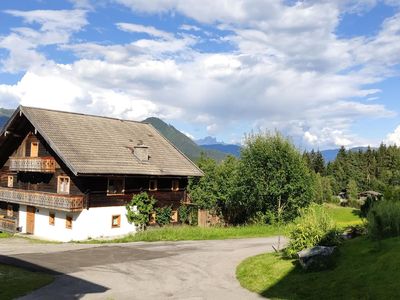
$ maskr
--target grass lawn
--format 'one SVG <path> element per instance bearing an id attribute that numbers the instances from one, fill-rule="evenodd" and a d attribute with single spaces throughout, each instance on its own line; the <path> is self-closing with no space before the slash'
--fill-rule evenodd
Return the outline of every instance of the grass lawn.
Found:
<path id="1" fill-rule="evenodd" d="M 342 207 L 337 205 L 329 204 L 324 204 L 325 208 L 327 208 L 328 212 L 333 219 L 337 224 L 340 227 L 352 226 L 353 225 L 362 224 L 362 220 L 359 216 L 359 210 L 354 208 L 346 207 Z"/>
<path id="2" fill-rule="evenodd" d="M 5 232 L 0 232 L 0 238 L 8 238 L 12 237 L 12 234 Z"/>
<path id="3" fill-rule="evenodd" d="M 268 225 L 247 225 L 249 226 L 226 227 L 215 227 L 203 228 L 195 226 L 167 226 L 162 228 L 152 229 L 141 232 L 118 239 L 108 240 L 89 240 L 88 243 L 108 243 L 113 242 L 117 243 L 141 241 L 169 241 L 192 240 L 214 240 L 227 239 L 240 238 L 263 237 L 277 235 L 279 234 L 279 230 L 277 227 Z"/>
<path id="4" fill-rule="evenodd" d="M 53 281 L 53 276 L 46 274 L 38 272 L 33 272 L 29 271 L 19 268 L 11 266 L 5 265 L 0 264 L 0 299 L 4 300 L 9 299 L 14 299 L 18 297 L 22 296 L 32 291 L 48 284 Z"/>
<path id="5" fill-rule="evenodd" d="M 192 240 L 215 240 L 241 238 L 246 238 L 265 237 L 277 235 L 284 235 L 287 231 L 285 226 L 278 228 L 277 226 L 267 225 L 247 225 L 245 226 L 217 227 L 200 228 L 196 226 L 168 226 L 160 228 L 151 228 L 145 231 L 115 239 L 93 240 L 88 240 L 83 243 L 118 243 L 144 241 L 152 242 L 153 241 L 169 241 Z M 345 208 L 333 205 L 326 205 L 327 208 L 332 217 L 338 224 L 338 226 L 343 227 L 351 225 L 360 224 L 361 220 L 358 216 L 358 211 L 352 208 Z"/>
<path id="6" fill-rule="evenodd" d="M 380 246 L 364 237 L 344 242 L 341 248 L 337 267 L 332 270 L 320 272 L 306 272 L 294 264 L 295 261 L 282 259 L 275 253 L 264 254 L 246 259 L 237 267 L 236 275 L 242 286 L 263 296 L 274 299 L 398 299 L 400 292 L 400 286 L 397 281 L 400 276 L 400 238 L 395 238 L 383 240 Z"/>

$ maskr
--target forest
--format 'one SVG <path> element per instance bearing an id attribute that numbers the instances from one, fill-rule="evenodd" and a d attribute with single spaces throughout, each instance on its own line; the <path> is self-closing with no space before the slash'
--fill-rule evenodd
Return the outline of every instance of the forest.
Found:
<path id="1" fill-rule="evenodd" d="M 359 192 L 372 190 L 382 193 L 385 199 L 390 200 L 399 199 L 400 193 L 400 148 L 395 145 L 386 145 L 382 143 L 378 148 L 373 148 L 369 147 L 364 151 L 360 150 L 356 151 L 347 150 L 342 146 L 335 160 L 326 164 L 325 163 L 320 152 L 311 151 L 303 153 L 303 157 L 310 169 L 316 175 L 317 200 L 322 201 L 330 200 L 332 195 L 337 195 L 341 192 L 346 193 L 348 197 L 355 197 Z"/>

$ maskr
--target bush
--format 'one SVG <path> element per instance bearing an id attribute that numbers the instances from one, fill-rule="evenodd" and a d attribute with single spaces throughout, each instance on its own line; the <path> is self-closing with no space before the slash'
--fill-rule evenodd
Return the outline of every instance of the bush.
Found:
<path id="1" fill-rule="evenodd" d="M 382 201 L 383 202 L 376 203 L 370 210 L 367 216 L 367 220 L 368 222 L 367 227 L 368 235 L 375 240 L 379 240 L 383 238 L 389 237 L 400 236 L 400 202 Z"/>
<path id="2" fill-rule="evenodd" d="M 193 225 L 197 225 L 198 217 L 198 210 L 197 206 L 193 205 L 181 205 L 178 210 L 178 213 L 179 221 L 184 224 Z"/>
<path id="3" fill-rule="evenodd" d="M 159 207 L 155 208 L 156 218 L 155 218 L 158 225 L 163 226 L 169 224 L 170 224 L 171 220 L 172 208 L 171 206 L 168 206 L 164 207 Z"/>
<path id="4" fill-rule="evenodd" d="M 290 241 L 288 246 L 285 250 L 285 255 L 291 257 L 296 257 L 298 252 L 304 249 L 316 246 L 316 245 L 331 246 L 339 245 L 341 238 L 334 222 L 324 207 L 319 205 L 314 204 L 307 208 L 300 211 L 300 215 L 292 226 L 289 233 Z"/>
<path id="5" fill-rule="evenodd" d="M 273 225 L 277 223 L 278 221 L 274 213 L 270 211 L 268 211 L 264 213 L 260 211 L 257 211 L 254 216 L 249 220 L 249 224 L 258 225 L 264 225 L 268 224 Z"/>
<path id="6" fill-rule="evenodd" d="M 129 223 L 133 223 L 138 226 L 143 230 L 149 222 L 151 213 L 153 212 L 154 205 L 157 201 L 152 197 L 151 197 L 145 192 L 138 194 L 133 196 L 131 202 L 126 205 L 127 214 L 126 215 Z"/>
<path id="7" fill-rule="evenodd" d="M 376 198 L 369 196 L 365 200 L 360 206 L 360 213 L 361 217 L 366 218 L 368 214 L 368 213 L 374 204 L 377 200 Z"/>

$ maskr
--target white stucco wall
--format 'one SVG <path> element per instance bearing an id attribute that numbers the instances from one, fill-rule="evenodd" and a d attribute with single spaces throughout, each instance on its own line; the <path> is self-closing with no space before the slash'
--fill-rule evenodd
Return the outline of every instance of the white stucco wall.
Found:
<path id="1" fill-rule="evenodd" d="M 26 205 L 20 205 L 19 208 L 19 218 L 18 223 L 19 221 L 18 227 L 22 228 L 21 229 L 21 233 L 26 233 L 26 220 L 27 212 L 26 214 L 27 209 Z"/>
<path id="2" fill-rule="evenodd" d="M 92 208 L 75 213 L 68 213 L 66 212 L 41 208 L 37 208 L 35 215 L 34 235 L 41 238 L 65 242 L 73 240 L 84 240 L 90 238 L 110 237 L 124 235 L 135 231 L 135 227 L 133 224 L 129 224 L 126 217 L 126 210 L 125 206 L 119 206 L 115 207 L 108 207 Z M 24 211 L 21 205 L 20 210 L 20 226 L 23 226 L 23 232 L 26 232 L 26 206 Z M 112 215 L 121 215 L 121 223 L 119 228 L 112 228 Z M 72 229 L 66 228 L 66 218 L 67 214 L 73 218 Z M 49 212 L 55 213 L 55 224 L 50 226 L 49 222 Z"/>

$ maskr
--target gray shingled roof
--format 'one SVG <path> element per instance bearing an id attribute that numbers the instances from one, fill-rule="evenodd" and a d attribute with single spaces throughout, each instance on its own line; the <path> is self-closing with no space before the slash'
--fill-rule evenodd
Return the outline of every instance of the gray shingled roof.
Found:
<path id="1" fill-rule="evenodd" d="M 152 125 L 138 122 L 95 116 L 34 108 L 19 106 L 21 111 L 75 175 L 96 174 L 121 174 L 188 176 L 203 176 L 201 170 L 158 132 Z M 133 147 L 140 144 L 148 145 L 149 161 L 141 162 L 132 152 Z"/>

